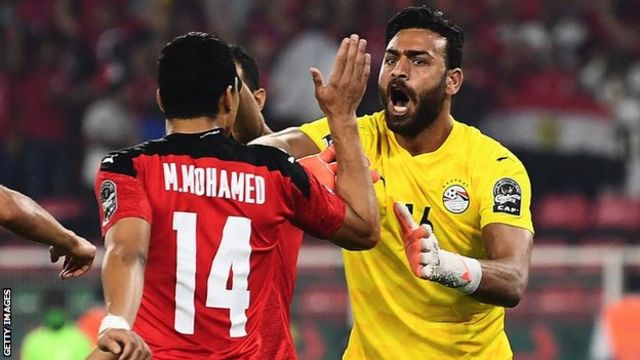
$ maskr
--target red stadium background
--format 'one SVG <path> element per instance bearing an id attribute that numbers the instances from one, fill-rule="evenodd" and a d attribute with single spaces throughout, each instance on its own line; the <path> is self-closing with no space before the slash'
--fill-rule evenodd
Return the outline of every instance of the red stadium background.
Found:
<path id="1" fill-rule="evenodd" d="M 464 29 L 466 36 L 463 64 L 466 79 L 461 93 L 454 98 L 455 118 L 478 127 L 508 146 L 526 164 L 532 183 L 534 224 L 536 232 L 530 284 L 522 304 L 508 312 L 506 326 L 517 359 L 586 359 L 598 337 L 592 329 L 604 306 L 640 289 L 640 42 L 640 0 L 477 0 L 473 1 L 347 0 L 342 1 L 316 0 L 3 0 L 0 4 L 0 182 L 33 197 L 71 229 L 101 245 L 96 208 L 90 186 L 98 159 L 107 151 L 163 135 L 164 121 L 155 104 L 155 60 L 161 46 L 175 36 L 192 30 L 213 32 L 231 43 L 243 46 L 257 61 L 261 71 L 261 84 L 269 93 L 265 115 L 272 128 L 279 129 L 319 117 L 307 68 L 315 65 L 328 74 L 341 36 L 356 32 L 368 40 L 376 74 L 384 51 L 384 26 L 391 15 L 407 5 L 427 3 L 441 9 Z M 347 342 L 350 315 L 339 251 L 319 240 L 306 238 L 300 260 L 299 278 L 292 312 L 294 333 L 301 359 L 338 359 Z M 83 279 L 61 282 L 47 263 L 47 250 L 0 231 L 0 284 L 12 290 L 12 346 L 16 356 L 25 333 L 38 325 L 51 302 L 50 290 L 64 290 L 69 320 L 74 321 L 101 301 L 98 265 Z M 358 113 L 362 114 L 379 109 L 374 75 Z"/>

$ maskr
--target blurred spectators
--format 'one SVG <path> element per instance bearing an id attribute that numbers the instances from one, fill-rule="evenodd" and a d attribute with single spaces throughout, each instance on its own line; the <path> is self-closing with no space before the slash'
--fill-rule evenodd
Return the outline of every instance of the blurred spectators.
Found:
<path id="1" fill-rule="evenodd" d="M 82 172 L 83 185 L 89 190 L 93 190 L 95 176 L 101 159 L 110 151 L 124 147 L 137 141 L 135 125 L 133 117 L 127 106 L 128 97 L 125 91 L 125 84 L 120 82 L 112 85 L 105 96 L 94 101 L 88 108 L 82 121 L 82 131 L 85 142 L 85 155 Z"/>
<path id="2" fill-rule="evenodd" d="M 314 96 L 314 90 L 309 71 L 309 67 L 317 67 L 325 77 L 329 75 L 339 44 L 335 39 L 328 34 L 330 14 L 328 4 L 320 0 L 314 0 L 302 11 L 303 19 L 302 23 L 307 25 L 282 49 L 273 67 L 270 88 L 272 98 L 270 102 L 273 113 L 278 119 L 282 119 L 287 125 L 292 124 L 300 125 L 302 121 L 309 121 L 322 115 Z"/>
<path id="3" fill-rule="evenodd" d="M 192 30 L 209 31 L 245 48 L 259 62 L 264 86 L 272 92 L 273 100 L 264 111 L 271 126 L 277 129 L 320 116 L 313 97 L 308 67 L 317 65 L 327 77 L 337 44 L 342 37 L 356 32 L 368 39 L 373 62 L 370 86 L 359 109 L 361 113 L 379 110 L 375 81 L 384 50 L 383 30 L 392 13 L 407 5 L 428 3 L 441 9 L 465 30 L 465 84 L 454 102 L 453 112 L 458 119 L 477 126 L 508 145 L 528 166 L 536 199 L 553 192 L 576 191 L 593 198 L 604 191 L 640 197 L 640 22 L 640 0 L 564 1 L 543 0 L 413 1 L 243 0 L 239 1 L 171 0 L 10 0 L 0 2 L 0 181 L 37 198 L 45 196 L 75 196 L 76 186 L 88 180 L 98 152 L 162 135 L 164 123 L 155 103 L 155 56 L 162 45 L 176 35 Z M 121 79 L 125 86 L 107 92 L 116 79 Z"/>
<path id="4" fill-rule="evenodd" d="M 1 51 L 0 54 L 0 183 L 14 188 L 18 176 L 15 175 L 19 146 L 17 137 L 15 133 L 16 123 L 14 116 L 15 103 L 14 99 L 15 95 L 15 78 L 17 75 L 18 65 L 21 60 L 19 56 L 20 52 Z M 19 48 L 18 38 L 12 30 L 9 30 L 4 38 L 0 40 L 1 47 L 5 47 Z"/>
<path id="5" fill-rule="evenodd" d="M 69 157 L 70 149 L 67 142 L 70 137 L 70 120 L 65 111 L 67 103 L 70 83 L 62 68 L 64 64 L 59 61 L 63 54 L 59 43 L 50 38 L 43 38 L 38 40 L 38 44 L 29 58 L 33 60 L 31 71 L 27 72 L 18 84 L 16 103 L 18 126 L 17 131 L 23 139 L 23 162 L 25 169 L 25 192 L 37 198 L 48 195 L 54 192 L 61 193 L 68 193 L 72 179 L 70 170 Z"/>

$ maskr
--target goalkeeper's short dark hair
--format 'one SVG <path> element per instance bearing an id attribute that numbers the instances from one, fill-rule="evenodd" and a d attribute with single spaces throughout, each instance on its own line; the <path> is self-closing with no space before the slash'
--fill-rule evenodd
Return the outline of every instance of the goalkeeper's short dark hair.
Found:
<path id="1" fill-rule="evenodd" d="M 421 6 L 414 6 L 405 8 L 394 15 L 387 24 L 385 40 L 385 45 L 388 45 L 391 40 L 400 30 L 414 28 L 431 30 L 447 39 L 446 50 L 446 67 L 450 69 L 461 67 L 462 63 L 462 55 L 464 40 L 464 34 L 460 28 L 451 21 L 445 18 L 443 12 L 439 10 L 429 8 L 423 5 Z"/>
<path id="2" fill-rule="evenodd" d="M 243 72 L 244 80 L 251 91 L 255 91 L 260 88 L 260 80 L 259 69 L 255 60 L 246 52 L 244 48 L 235 45 L 231 45 L 230 47 L 232 55 L 234 59 L 241 67 Z"/>
<path id="3" fill-rule="evenodd" d="M 228 45 L 223 41 L 210 34 L 198 32 L 189 32 L 191 33 L 177 37 L 163 47 L 159 56 L 157 74 L 160 94 L 166 118 L 188 118 L 204 116 L 213 117 L 218 113 L 218 100 L 229 85 L 234 86 L 237 76 L 234 62 Z"/>

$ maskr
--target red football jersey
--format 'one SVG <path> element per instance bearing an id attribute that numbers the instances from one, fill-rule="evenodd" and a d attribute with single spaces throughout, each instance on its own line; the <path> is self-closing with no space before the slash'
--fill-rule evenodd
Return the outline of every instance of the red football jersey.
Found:
<path id="1" fill-rule="evenodd" d="M 275 148 L 263 146 L 244 146 L 226 137 L 219 128 L 208 132 L 195 134 L 174 134 L 127 149 L 111 153 L 103 159 L 96 181 L 96 195 L 99 201 L 103 235 L 118 220 L 127 217 L 142 217 L 152 225 L 142 300 L 133 328 L 149 345 L 156 359 L 252 359 L 261 357 L 261 331 L 259 327 L 273 288 L 284 291 L 291 286 L 284 274 L 295 270 L 295 262 L 278 260 L 277 243 L 291 240 L 289 227 L 293 224 L 318 237 L 328 237 L 342 225 L 345 215 L 345 204 L 285 153 Z M 276 277 L 276 265 L 282 273 Z"/>
<path id="2" fill-rule="evenodd" d="M 295 344 L 291 336 L 290 325 L 290 311 L 297 275 L 297 262 L 303 236 L 303 232 L 293 225 L 283 226 L 282 232 L 284 240 L 277 245 L 277 260 L 279 264 L 276 268 L 276 280 L 271 290 L 270 295 L 260 327 L 263 344 L 261 349 L 264 359 L 297 359 Z"/>

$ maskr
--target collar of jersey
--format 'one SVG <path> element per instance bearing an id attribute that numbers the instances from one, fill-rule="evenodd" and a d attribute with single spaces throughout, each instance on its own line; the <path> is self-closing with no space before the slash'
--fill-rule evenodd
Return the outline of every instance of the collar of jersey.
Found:
<path id="1" fill-rule="evenodd" d="M 222 128 L 216 128 L 212 129 L 209 129 L 205 131 L 194 133 L 186 133 L 178 132 L 166 135 L 166 137 L 196 137 L 201 138 L 212 135 L 217 135 L 222 133 Z"/>
<path id="2" fill-rule="evenodd" d="M 407 157 L 417 160 L 428 161 L 430 162 L 438 160 L 444 157 L 455 145 L 459 136 L 461 131 L 460 124 L 451 116 L 452 122 L 452 129 L 442 145 L 434 151 L 420 154 L 413 156 L 397 142 L 395 137 L 392 132 L 389 132 L 390 137 L 395 146 L 399 148 L 401 153 Z"/>

